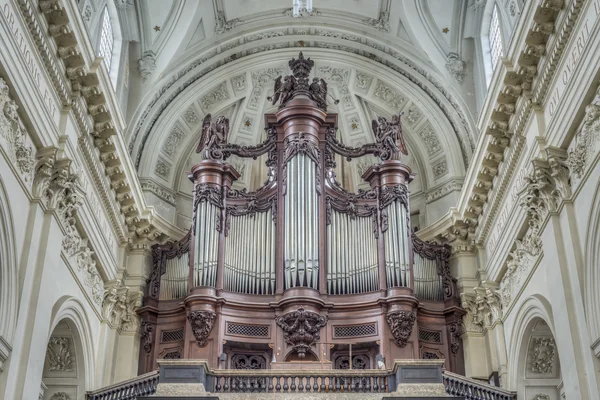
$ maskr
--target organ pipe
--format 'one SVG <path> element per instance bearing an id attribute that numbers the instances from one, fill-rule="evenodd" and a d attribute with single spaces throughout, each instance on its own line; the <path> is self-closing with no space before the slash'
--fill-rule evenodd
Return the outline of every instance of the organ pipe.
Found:
<path id="1" fill-rule="evenodd" d="M 186 252 L 184 255 L 165 260 L 166 267 L 165 269 L 165 273 L 161 278 L 161 287 L 159 299 L 162 300 L 169 300 L 182 298 L 187 294 L 188 288 L 189 264 L 189 252 Z"/>
<path id="2" fill-rule="evenodd" d="M 216 228 L 217 226 L 217 216 L 222 211 L 207 201 L 200 201 L 196 210 L 197 215 L 196 222 L 194 254 L 195 258 L 193 266 L 193 282 L 194 286 L 210 286 L 214 287 L 216 282 L 216 272 L 218 260 L 218 245 L 219 233 Z"/>
<path id="3" fill-rule="evenodd" d="M 410 287 L 410 282 L 411 276 L 409 250 L 410 252 L 409 239 L 408 219 L 407 210 L 401 202 L 396 200 L 389 204 L 386 209 L 388 221 L 388 228 L 384 233 L 387 287 Z"/>
<path id="4" fill-rule="evenodd" d="M 224 290 L 247 294 L 273 294 L 275 290 L 275 226 L 271 209 L 264 212 L 258 212 L 254 214 L 248 214 L 237 216 L 230 216 L 230 226 L 228 235 L 225 242 L 224 271 Z"/>
<path id="5" fill-rule="evenodd" d="M 377 240 L 372 231 L 372 218 L 352 216 L 334 210 L 332 212 L 331 223 L 327 228 L 327 258 L 329 268 L 327 274 L 327 289 L 329 294 L 354 294 L 370 292 L 379 290 L 379 276 L 377 254 Z"/>
<path id="6" fill-rule="evenodd" d="M 318 285 L 319 261 L 318 253 L 319 249 L 318 242 L 318 197 L 316 187 L 316 166 L 309 156 L 302 154 L 297 154 L 288 161 L 287 174 L 287 185 L 284 203 L 285 213 L 284 268 L 285 287 L 309 287 L 317 289 Z"/>

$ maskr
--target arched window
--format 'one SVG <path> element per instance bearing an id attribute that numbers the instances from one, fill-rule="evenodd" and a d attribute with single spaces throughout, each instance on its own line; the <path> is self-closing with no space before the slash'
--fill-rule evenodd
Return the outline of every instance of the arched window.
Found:
<path id="1" fill-rule="evenodd" d="M 108 71 L 111 72 L 111 66 L 113 54 L 114 40 L 113 29 L 110 16 L 108 11 L 108 7 L 105 7 L 103 13 L 100 42 L 99 50 L 99 54 L 104 60 L 105 65 Z"/>
<path id="2" fill-rule="evenodd" d="M 492 70 L 494 69 L 496 65 L 498 60 L 502 54 L 503 45 L 502 40 L 500 25 L 499 14 L 497 5 L 495 3 L 492 13 L 490 22 L 489 35 L 489 40 L 490 56 L 491 60 Z"/>

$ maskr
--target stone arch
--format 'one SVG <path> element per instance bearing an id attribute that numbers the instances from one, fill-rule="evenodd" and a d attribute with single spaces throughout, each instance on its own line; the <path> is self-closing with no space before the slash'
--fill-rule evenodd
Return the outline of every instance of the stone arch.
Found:
<path id="1" fill-rule="evenodd" d="M 600 254 L 600 182 L 596 187 L 588 219 L 589 223 L 584 244 L 584 252 L 585 256 L 583 273 L 584 291 L 583 296 L 586 319 L 590 335 L 591 346 L 597 357 L 600 357 L 600 271 L 598 268 L 598 261 Z"/>
<path id="2" fill-rule="evenodd" d="M 43 400 L 86 400 L 86 391 L 94 387 L 94 359 L 95 349 L 89 320 L 86 311 L 81 303 L 72 297 L 64 296 L 53 306 L 52 320 L 43 371 L 40 393 L 43 393 Z"/>
<path id="3" fill-rule="evenodd" d="M 17 256 L 14 240 L 15 235 L 10 202 L 3 182 L 0 178 L 0 373 L 2 370 L 2 365 L 8 358 L 10 354 L 17 320 L 19 291 L 18 286 L 18 279 Z"/>
<path id="4" fill-rule="evenodd" d="M 516 391 L 518 398 L 531 399 L 558 399 L 560 395 L 559 390 L 562 381 L 559 358 L 559 352 L 554 337 L 554 325 L 550 303 L 542 295 L 535 295 L 526 299 L 517 312 L 511 335 L 507 337 L 510 344 L 508 351 L 509 366 L 507 388 Z"/>

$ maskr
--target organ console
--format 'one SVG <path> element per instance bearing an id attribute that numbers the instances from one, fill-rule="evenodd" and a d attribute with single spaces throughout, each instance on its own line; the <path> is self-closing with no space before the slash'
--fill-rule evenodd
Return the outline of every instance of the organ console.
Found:
<path id="1" fill-rule="evenodd" d="M 214 368 L 273 368 L 283 365 L 294 368 L 301 363 L 317 362 L 335 369 L 356 365 L 366 368 L 377 368 L 377 361 L 407 358 L 441 358 L 450 371 L 465 373 L 461 342 L 461 318 L 464 314 L 449 267 L 450 249 L 446 246 L 420 241 L 410 229 L 409 184 L 413 178 L 410 168 L 401 162 L 401 154 L 407 154 L 399 115 L 372 121 L 375 142 L 352 148 L 338 140 L 337 114 L 327 112 L 327 82 L 316 77 L 309 83 L 313 61 L 301 55 L 288 63 L 293 74 L 277 79 L 271 101 L 279 106 L 277 113 L 265 115 L 266 140 L 252 147 L 228 143 L 229 121 L 224 117 L 205 116 L 198 148 L 204 159 L 192 168 L 189 178 L 194 182 L 192 227 L 181 241 L 152 247 L 153 267 L 142 309 L 138 310 L 142 318 L 140 357 L 140 374 L 155 369 L 159 358 L 203 358 Z M 255 158 L 266 154 L 269 173 L 264 186 L 253 192 L 231 188 L 239 173 L 226 161 L 232 156 Z M 352 194 L 335 179 L 336 153 L 350 160 L 369 155 L 380 160 L 361 175 L 370 187 Z"/>

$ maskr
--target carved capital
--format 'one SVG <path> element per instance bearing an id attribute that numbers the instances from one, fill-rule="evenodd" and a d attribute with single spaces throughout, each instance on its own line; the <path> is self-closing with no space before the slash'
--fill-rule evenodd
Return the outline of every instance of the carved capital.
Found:
<path id="1" fill-rule="evenodd" d="M 323 316 L 317 313 L 306 311 L 303 307 L 299 307 L 297 310 L 283 315 L 277 316 L 275 320 L 276 324 L 284 331 L 284 341 L 291 346 L 293 351 L 297 353 L 299 358 L 305 358 L 306 354 L 315 341 L 320 340 L 320 329 L 327 324 L 328 316 Z"/>
<path id="2" fill-rule="evenodd" d="M 191 311 L 188 315 L 188 320 L 192 328 L 193 334 L 199 347 L 205 347 L 208 343 L 208 337 L 213 327 L 214 323 L 216 319 L 216 313 L 211 311 Z"/>
<path id="3" fill-rule="evenodd" d="M 140 325 L 140 321 L 137 312 L 142 303 L 142 292 L 134 291 L 128 287 L 121 284 L 121 282 L 113 282 L 105 289 L 102 306 L 102 314 L 105 321 L 112 327 L 125 332 L 136 332 Z"/>
<path id="4" fill-rule="evenodd" d="M 400 347 L 405 347 L 409 338 L 410 338 L 414 324 L 416 320 L 416 316 L 415 312 L 402 310 L 388 313 L 386 318 L 395 340 L 395 343 Z"/>
<path id="5" fill-rule="evenodd" d="M 501 298 L 499 292 L 486 281 L 482 281 L 481 285 L 473 289 L 474 293 L 463 293 L 461 296 L 463 306 L 467 311 L 464 319 L 466 331 L 482 332 L 494 323 L 502 318 L 502 313 Z"/>

